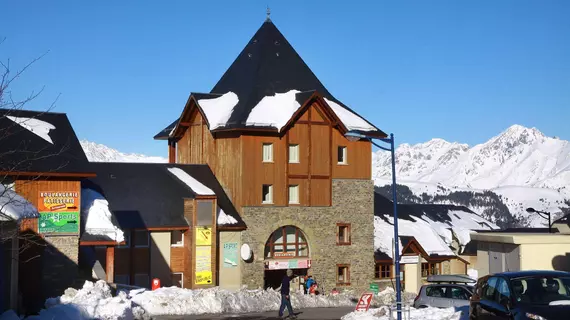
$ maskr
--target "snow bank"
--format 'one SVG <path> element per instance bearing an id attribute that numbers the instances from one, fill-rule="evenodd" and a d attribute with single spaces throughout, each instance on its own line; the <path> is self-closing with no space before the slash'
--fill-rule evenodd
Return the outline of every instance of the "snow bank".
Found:
<path id="1" fill-rule="evenodd" d="M 11 219 L 15 220 L 19 220 L 25 218 L 34 218 L 39 216 L 36 208 L 29 202 L 10 188 L 0 184 L 0 213 L 3 215 L 0 215 L 0 221 L 5 221 Z"/>
<path id="2" fill-rule="evenodd" d="M 55 130 L 56 128 L 55 126 L 45 121 L 34 118 L 20 117 L 8 116 L 6 117 L 15 122 L 24 128 L 35 134 L 51 144 L 54 144 L 49 134 L 49 130 Z"/>
<path id="3" fill-rule="evenodd" d="M 107 237 L 114 241 L 119 242 L 124 241 L 124 235 L 122 230 L 113 223 L 113 215 L 110 210 L 108 201 L 99 193 L 91 189 L 81 189 L 81 195 L 82 199 L 81 204 L 81 213 L 86 222 L 85 225 L 85 232 L 92 235 L 102 235 Z"/>
<path id="4" fill-rule="evenodd" d="M 60 319 L 65 320 L 70 319 L 76 319 L 80 320 L 84 319 L 125 320 L 129 320 L 134 319 L 132 303 L 125 292 L 121 292 L 116 296 L 112 298 L 111 289 L 105 281 L 100 280 L 95 283 L 86 281 L 82 289 L 76 290 L 72 288 L 68 288 L 63 295 L 57 298 L 51 298 L 46 301 L 46 309 L 40 311 L 39 316 L 27 318 L 40 320 L 49 319 Z"/>
<path id="5" fill-rule="evenodd" d="M 447 308 L 443 309 L 437 308 L 426 308 L 420 309 L 410 308 L 410 318 L 406 312 L 404 313 L 402 318 L 408 320 L 468 320 L 468 312 L 464 309 L 460 310 L 453 308 Z M 341 320 L 386 320 L 395 319 L 396 315 L 394 311 L 391 319 L 389 313 L 390 313 L 389 308 L 385 307 L 375 309 L 370 309 L 366 312 L 352 312 L 342 317 Z"/>
<path id="6" fill-rule="evenodd" d="M 277 128 L 280 131 L 283 126 L 290 120 L 293 115 L 301 106 L 296 99 L 296 94 L 301 91 L 296 90 L 291 90 L 285 93 L 277 93 L 273 96 L 265 96 L 251 111 L 246 121 L 246 126 L 269 126 Z"/>
<path id="7" fill-rule="evenodd" d="M 324 99 L 348 130 L 376 131 L 378 130 L 371 125 L 361 117 L 351 112 L 347 109 L 333 101 L 326 98 Z"/>
<path id="8" fill-rule="evenodd" d="M 173 287 L 169 287 L 151 291 L 146 291 L 136 294 L 130 293 L 132 302 L 142 308 L 149 316 L 166 315 L 181 315 L 204 314 L 233 313 L 259 312 L 279 310 L 281 296 L 279 292 L 274 290 L 252 290 L 242 289 L 238 291 L 230 291 L 218 288 L 190 290 Z M 350 294 L 324 295 L 312 296 L 293 291 L 291 298 L 293 308 L 298 309 L 305 308 L 328 307 L 351 306 L 355 305 L 354 299 Z"/>
<path id="9" fill-rule="evenodd" d="M 195 193 L 199 195 L 216 195 L 212 190 L 201 183 L 195 179 L 183 170 L 175 167 L 170 167 L 172 168 L 168 168 L 168 171 L 178 178 L 178 179 L 184 183 Z"/>
<path id="10" fill-rule="evenodd" d="M 217 98 L 211 99 L 201 99 L 197 101 L 199 106 L 205 114 L 207 120 L 209 125 L 209 129 L 212 130 L 216 129 L 216 128 L 225 126 L 231 115 L 235 106 L 237 105 L 239 101 L 238 96 L 231 91 Z"/>
<path id="11" fill-rule="evenodd" d="M 237 224 L 238 222 L 234 217 L 227 215 L 219 206 L 218 208 L 218 212 L 217 221 L 218 225 L 226 225 Z"/>

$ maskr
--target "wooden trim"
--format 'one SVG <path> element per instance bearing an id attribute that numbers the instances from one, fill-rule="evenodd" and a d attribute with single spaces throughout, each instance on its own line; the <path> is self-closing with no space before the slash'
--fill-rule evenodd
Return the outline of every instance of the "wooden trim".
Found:
<path id="1" fill-rule="evenodd" d="M 168 160 L 170 164 L 176 163 L 176 142 L 172 140 L 168 140 Z"/>
<path id="2" fill-rule="evenodd" d="M 318 125 L 322 125 L 327 126 L 331 124 L 327 122 L 318 121 L 314 121 L 300 120 L 294 123 L 297 124 L 303 124 Z"/>
<path id="3" fill-rule="evenodd" d="M 404 248 L 402 249 L 402 253 L 403 253 L 409 248 L 410 248 L 416 253 L 420 255 L 426 259 L 427 261 L 429 256 L 427 253 L 419 243 L 413 236 L 412 238 Z"/>
<path id="4" fill-rule="evenodd" d="M 106 281 L 109 283 L 114 283 L 114 265 L 115 251 L 115 247 L 113 246 L 107 246 L 106 251 L 106 266 L 105 270 L 106 272 Z"/>
<path id="5" fill-rule="evenodd" d="M 195 198 L 197 200 L 214 200 L 218 197 L 215 195 L 196 195 Z"/>
<path id="6" fill-rule="evenodd" d="M 182 127 L 188 127 L 193 125 L 192 123 L 188 122 L 179 122 L 178 125 Z"/>
<path id="7" fill-rule="evenodd" d="M 81 239 L 79 245 L 82 246 L 103 246 L 101 245 L 111 246 L 124 245 L 125 243 L 125 241 L 118 243 L 120 242 L 110 241 L 81 241 Z"/>
<path id="8" fill-rule="evenodd" d="M 96 173 L 77 173 L 55 172 L 20 172 L 18 171 L 14 172 L 6 171 L 0 171 L 0 175 L 13 176 L 28 176 L 51 177 L 76 177 L 80 178 L 87 177 L 96 177 Z"/>
<path id="9" fill-rule="evenodd" d="M 171 226 L 169 227 L 148 227 L 145 229 L 133 229 L 131 230 L 138 231 L 142 230 L 153 231 L 172 231 L 183 230 L 187 230 L 191 227 L 187 226 Z"/>
<path id="10" fill-rule="evenodd" d="M 333 153 L 334 155 L 333 148 L 333 130 L 332 125 L 329 124 L 329 176 L 330 193 L 329 200 L 329 206 L 332 206 L 333 192 L 332 182 L 333 170 Z"/>
<path id="11" fill-rule="evenodd" d="M 336 245 L 339 246 L 344 246 L 351 245 L 351 223 L 336 223 Z M 348 242 L 341 242 L 339 238 L 339 233 L 340 227 L 347 227 L 348 229 Z"/>
<path id="12" fill-rule="evenodd" d="M 247 227 L 233 226 L 218 226 L 217 229 L 219 231 L 242 231 L 247 230 Z"/>
<path id="13" fill-rule="evenodd" d="M 310 105 L 309 105 L 307 113 L 308 113 L 309 124 L 308 125 L 308 167 L 307 171 L 308 175 L 307 180 L 308 178 L 307 189 L 307 205 L 311 207 L 311 184 L 312 186 L 311 179 L 311 165 L 313 160 L 312 157 L 312 141 L 311 124 L 310 124 L 312 117 L 311 118 L 312 113 L 311 110 Z"/>
<path id="14" fill-rule="evenodd" d="M 285 199 L 288 206 L 290 202 L 289 195 L 289 188 L 290 184 L 289 171 L 289 155 L 290 157 L 289 151 L 290 147 L 289 140 L 289 134 L 288 131 L 285 135 L 285 154 L 286 152 L 285 159 L 285 173 L 286 191 L 285 189 L 286 194 Z M 300 157 L 300 147 L 297 147 L 297 156 L 300 163 L 301 158 Z M 299 191 L 297 195 L 299 203 L 301 203 L 301 195 Z"/>
<path id="15" fill-rule="evenodd" d="M 337 264 L 336 273 L 335 272 L 336 282 L 337 286 L 349 286 L 350 284 L 350 264 Z M 346 278 L 343 282 L 339 282 L 338 279 L 338 269 L 342 267 L 346 267 L 347 269 L 347 273 Z"/>

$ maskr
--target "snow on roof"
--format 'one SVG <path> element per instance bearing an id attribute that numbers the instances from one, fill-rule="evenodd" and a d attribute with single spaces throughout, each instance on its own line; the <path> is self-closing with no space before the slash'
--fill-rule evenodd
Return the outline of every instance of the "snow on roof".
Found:
<path id="1" fill-rule="evenodd" d="M 496 225 L 473 213 L 467 211 L 457 210 L 449 210 L 448 213 L 451 221 L 434 221 L 424 214 L 420 218 L 412 216 L 413 221 L 405 219 L 398 219 L 399 236 L 413 236 L 420 244 L 428 254 L 449 255 L 454 255 L 453 251 L 448 247 L 452 244 L 454 235 L 461 247 L 464 247 L 471 241 L 470 234 L 473 230 L 482 230 L 499 229 Z M 386 217 L 391 222 L 389 223 L 379 217 L 375 217 L 375 249 L 385 253 L 392 257 L 392 250 L 391 246 L 393 239 L 393 217 Z"/>
<path id="2" fill-rule="evenodd" d="M 34 218 L 39 216 L 37 210 L 31 203 L 21 196 L 14 191 L 1 184 L 0 185 L 0 221 L 7 221 L 11 219 L 18 221 L 25 218 Z"/>
<path id="3" fill-rule="evenodd" d="M 217 224 L 220 225 L 228 225 L 237 224 L 238 222 L 234 217 L 227 215 L 220 207 L 216 208 L 218 209 Z"/>
<path id="4" fill-rule="evenodd" d="M 296 99 L 296 94 L 301 91 L 296 90 L 291 90 L 285 93 L 277 93 L 273 96 L 265 96 L 251 111 L 246 121 L 246 126 L 268 126 L 277 128 L 280 131 L 285 124 L 290 120 L 293 115 L 301 106 Z"/>
<path id="5" fill-rule="evenodd" d="M 216 195 L 212 190 L 201 183 L 195 179 L 182 169 L 174 167 L 170 167 L 172 168 L 168 168 L 168 171 L 178 178 L 180 180 L 186 184 L 193 192 L 199 195 Z"/>
<path id="6" fill-rule="evenodd" d="M 233 111 L 234 107 L 238 104 L 239 100 L 237 95 L 231 91 L 217 98 L 209 99 L 201 99 L 197 101 L 203 112 L 204 112 L 210 127 L 209 126 L 210 130 L 225 126 L 229 119 Z"/>
<path id="7" fill-rule="evenodd" d="M 114 241 L 119 242 L 124 241 L 124 233 L 116 224 L 114 217 L 110 210 L 108 201 L 98 192 L 91 189 L 81 189 L 81 211 L 82 219 L 85 219 L 85 233 L 93 235 L 100 235 L 105 236 Z"/>
<path id="8" fill-rule="evenodd" d="M 429 223 L 423 220 L 419 219 L 415 221 L 411 221 L 402 219 L 398 219 L 399 236 L 410 236 L 415 238 L 426 252 L 428 255 L 446 255 L 444 256 L 455 255 L 449 247 L 435 230 L 431 227 Z M 375 244 L 375 250 L 380 250 L 392 258 L 392 243 L 394 238 L 393 219 L 392 217 L 388 217 L 389 223 L 379 217 L 375 217 L 374 224 L 375 232 L 375 236 L 374 240 Z M 399 247 L 401 253 L 402 249 L 401 241 Z"/>
<path id="9" fill-rule="evenodd" d="M 377 131 L 377 129 L 362 118 L 337 103 L 326 98 L 324 99 L 344 125 L 345 125 L 348 130 Z"/>
<path id="10" fill-rule="evenodd" d="M 45 140 L 51 144 L 54 144 L 49 134 L 49 130 L 55 130 L 56 128 L 55 126 L 45 121 L 40 120 L 35 118 L 17 117 L 11 116 L 6 117 L 33 133 Z"/>

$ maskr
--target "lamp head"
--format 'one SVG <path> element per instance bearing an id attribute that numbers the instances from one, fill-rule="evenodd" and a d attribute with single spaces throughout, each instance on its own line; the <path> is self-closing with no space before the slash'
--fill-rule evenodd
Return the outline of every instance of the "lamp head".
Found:
<path id="1" fill-rule="evenodd" d="M 346 139 L 352 142 L 358 141 L 359 140 L 363 138 L 365 138 L 365 136 L 361 134 L 354 132 L 347 132 L 345 135 Z"/>
<path id="2" fill-rule="evenodd" d="M 536 211 L 534 208 L 530 207 L 526 209 L 526 212 L 531 213 L 535 213 Z"/>

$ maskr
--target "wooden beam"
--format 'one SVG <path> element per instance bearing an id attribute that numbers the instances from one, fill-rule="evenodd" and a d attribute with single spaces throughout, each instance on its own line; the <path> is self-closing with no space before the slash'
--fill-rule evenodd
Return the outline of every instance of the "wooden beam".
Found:
<path id="1" fill-rule="evenodd" d="M 328 122 L 316 121 L 312 121 L 300 120 L 294 123 L 297 124 L 306 124 L 317 125 L 321 125 L 328 126 L 329 124 Z"/>
<path id="2" fill-rule="evenodd" d="M 176 163 L 176 142 L 169 140 L 168 144 L 169 146 L 168 151 L 168 155 L 169 163 Z"/>
<path id="3" fill-rule="evenodd" d="M 141 229 L 139 230 L 157 231 L 165 231 L 184 230 L 188 230 L 189 228 L 189 226 L 167 226 L 165 227 L 148 227 L 145 229 Z M 139 229 L 132 229 L 134 230 L 138 230 Z"/>
<path id="4" fill-rule="evenodd" d="M 55 172 L 27 172 L 13 171 L 15 172 L 7 171 L 0 171 L 0 175 L 11 176 L 20 176 L 43 177 L 76 177 L 80 178 L 87 177 L 96 177 L 96 173 L 77 173 Z"/>
<path id="5" fill-rule="evenodd" d="M 106 251 L 106 281 L 109 283 L 114 283 L 114 269 L 115 247 L 113 246 L 107 246 Z"/>
<path id="6" fill-rule="evenodd" d="M 79 245 L 82 246 L 103 246 L 103 245 L 107 246 L 111 246 L 124 245 L 125 243 L 124 241 L 119 243 L 114 241 L 108 240 L 110 241 L 80 241 Z"/>

